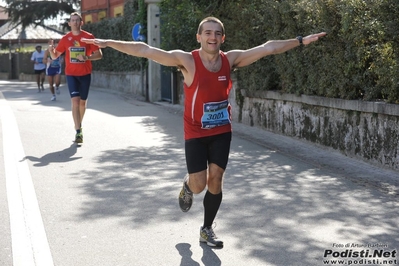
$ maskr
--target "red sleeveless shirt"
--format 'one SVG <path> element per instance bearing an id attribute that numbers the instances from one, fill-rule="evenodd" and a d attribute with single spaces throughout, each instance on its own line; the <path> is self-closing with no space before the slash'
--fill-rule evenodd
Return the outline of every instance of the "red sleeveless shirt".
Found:
<path id="1" fill-rule="evenodd" d="M 185 140 L 204 137 L 211 136 L 232 131 L 231 122 L 231 107 L 228 101 L 228 97 L 232 86 L 232 82 L 230 76 L 231 69 L 227 58 L 223 52 L 220 52 L 222 63 L 221 69 L 217 72 L 211 72 L 207 70 L 203 64 L 199 54 L 199 50 L 195 50 L 191 52 L 195 62 L 195 73 L 193 81 L 190 86 L 184 85 L 185 100 L 184 117 L 184 130 Z"/>

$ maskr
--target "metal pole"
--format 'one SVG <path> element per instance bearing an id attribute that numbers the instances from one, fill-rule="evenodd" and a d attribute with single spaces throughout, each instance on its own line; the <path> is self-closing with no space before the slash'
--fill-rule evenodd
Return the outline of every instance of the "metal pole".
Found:
<path id="1" fill-rule="evenodd" d="M 7 78 L 12 79 L 13 68 L 12 67 L 12 60 L 11 45 L 11 40 L 9 40 L 9 77 Z"/>

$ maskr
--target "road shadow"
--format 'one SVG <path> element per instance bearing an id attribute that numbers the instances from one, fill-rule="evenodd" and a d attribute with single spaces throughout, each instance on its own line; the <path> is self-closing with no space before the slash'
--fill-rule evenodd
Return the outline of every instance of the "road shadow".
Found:
<path id="1" fill-rule="evenodd" d="M 213 250 L 214 248 L 208 246 L 206 243 L 200 242 L 199 244 L 203 251 L 203 254 L 201 260 L 205 266 L 218 266 L 222 265 L 222 263 L 220 259 Z M 218 249 L 222 249 L 220 248 L 215 248 Z"/>
<path id="2" fill-rule="evenodd" d="M 178 250 L 181 257 L 181 261 L 180 266 L 197 266 L 201 265 L 201 264 L 192 259 L 193 252 L 190 250 L 191 246 L 190 244 L 186 243 L 180 243 L 175 246 L 177 250 Z M 199 243 L 199 244 L 203 251 L 203 254 L 201 260 L 204 266 L 218 266 L 222 265 L 220 258 L 216 255 L 212 248 L 206 245 L 206 243 Z"/>
<path id="3" fill-rule="evenodd" d="M 237 240 L 234 248 L 267 265 L 321 265 L 323 258 L 324 250 L 331 248 L 334 243 L 385 243 L 391 248 L 399 247 L 398 199 L 394 197 L 390 198 L 366 184 L 354 182 L 347 178 L 345 172 L 336 173 L 319 165 L 314 165 L 295 157 L 293 146 L 291 157 L 236 137 L 232 143 L 230 160 L 224 184 L 224 199 L 216 219 L 221 226 L 218 230 L 218 235 L 232 236 Z M 79 175 L 73 173 L 70 178 L 77 178 L 83 194 L 88 196 L 87 201 L 82 202 L 79 219 L 83 220 L 102 219 L 117 216 L 129 217 L 131 226 L 136 230 L 144 229 L 150 224 L 181 221 L 184 217 L 180 217 L 176 198 L 185 172 L 183 146 L 176 139 L 175 132 L 160 121 L 151 120 L 151 125 L 155 131 L 165 134 L 162 147 L 141 147 L 131 146 L 124 149 L 104 150 L 95 159 L 99 166 L 93 170 L 79 170 Z M 205 265 L 219 265 L 217 257 L 211 248 L 204 247 L 202 260 Z M 188 261 L 191 256 L 187 247 L 179 245 L 179 252 L 183 252 L 182 260 Z M 201 205 L 197 198 L 195 205 Z"/>
<path id="4" fill-rule="evenodd" d="M 251 257 L 261 259 L 267 265 L 322 265 L 324 250 L 333 248 L 333 244 L 362 243 L 383 243 L 392 249 L 399 247 L 399 221 L 394 218 L 399 206 L 397 197 L 383 194 L 372 185 L 361 181 L 363 176 L 368 175 L 363 171 L 344 170 L 348 165 L 342 164 L 339 170 L 305 160 L 297 152 L 298 146 L 291 146 L 287 153 L 247 143 L 236 138 L 237 145 L 233 145 L 225 186 L 229 191 L 226 195 L 219 217 L 223 216 L 223 223 L 228 223 L 231 231 L 235 227 L 235 237 L 242 239 L 235 248 L 247 250 Z M 227 229 L 217 234 L 228 234 Z"/>
<path id="5" fill-rule="evenodd" d="M 191 245 L 187 243 L 180 243 L 175 246 L 179 253 L 181 257 L 181 259 L 180 266 L 199 266 L 200 264 L 192 259 L 192 256 L 193 254 L 191 250 L 190 251 Z"/>
<path id="6" fill-rule="evenodd" d="M 29 156 L 25 156 L 22 161 L 24 160 L 28 160 L 32 162 L 34 162 L 33 166 L 38 167 L 48 166 L 49 164 L 54 163 L 65 163 L 77 160 L 83 158 L 81 157 L 72 157 L 76 154 L 78 146 L 74 143 L 71 146 L 60 151 L 49 153 L 39 158 L 40 157 Z"/>

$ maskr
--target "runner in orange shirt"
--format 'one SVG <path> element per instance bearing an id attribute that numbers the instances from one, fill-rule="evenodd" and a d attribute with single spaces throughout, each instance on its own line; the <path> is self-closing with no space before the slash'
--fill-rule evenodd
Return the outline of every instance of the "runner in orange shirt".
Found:
<path id="1" fill-rule="evenodd" d="M 98 46 L 80 41 L 82 38 L 89 39 L 94 39 L 93 35 L 81 29 L 83 23 L 81 15 L 75 12 L 70 15 L 69 27 L 71 27 L 71 31 L 64 35 L 56 47 L 51 43 L 48 49 L 52 59 L 58 58 L 61 54 L 65 53 L 65 72 L 71 99 L 72 107 L 72 113 L 76 132 L 75 137 L 75 143 L 83 143 L 82 121 L 85 113 L 91 80 L 92 66 L 91 60 L 98 60 L 102 58 L 102 51 Z"/>

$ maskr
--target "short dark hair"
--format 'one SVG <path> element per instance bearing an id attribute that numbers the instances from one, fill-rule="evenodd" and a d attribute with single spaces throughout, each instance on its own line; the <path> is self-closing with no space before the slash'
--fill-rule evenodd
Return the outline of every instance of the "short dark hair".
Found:
<path id="1" fill-rule="evenodd" d="M 222 34 L 225 35 L 225 29 L 223 24 L 218 18 L 214 17 L 208 17 L 204 18 L 200 23 L 197 31 L 197 34 L 201 34 L 203 29 L 203 24 L 207 22 L 211 22 L 216 23 L 220 25 L 222 29 Z"/>

